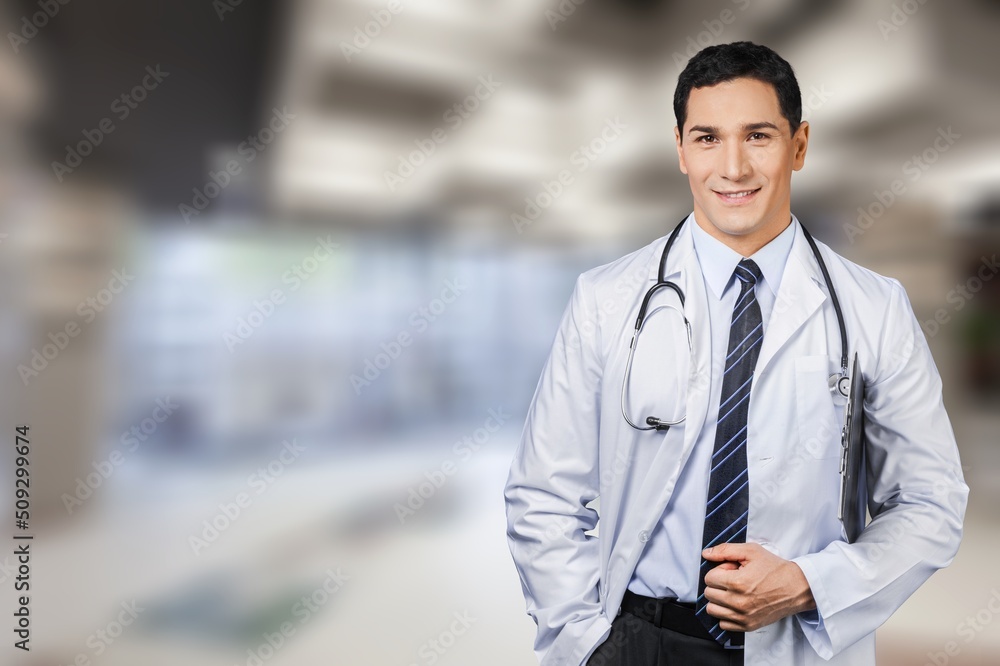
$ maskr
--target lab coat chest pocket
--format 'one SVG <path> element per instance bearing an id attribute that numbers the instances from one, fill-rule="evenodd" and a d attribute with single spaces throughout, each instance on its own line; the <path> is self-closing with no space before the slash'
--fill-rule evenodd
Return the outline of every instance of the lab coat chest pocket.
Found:
<path id="1" fill-rule="evenodd" d="M 829 387 L 829 378 L 835 371 L 835 361 L 824 355 L 799 357 L 795 359 L 796 424 L 798 435 L 798 446 L 804 454 L 816 459 L 838 458 L 841 451 L 840 433 L 846 400 Z"/>
<path id="2" fill-rule="evenodd" d="M 633 361 L 625 392 L 625 405 L 631 419 L 639 425 L 645 425 L 645 418 L 652 416 L 669 421 L 677 421 L 685 416 L 691 361 L 691 355 L 687 330 L 683 319 L 675 309 L 667 307 L 652 307 L 651 301 L 651 308 L 640 334 L 636 337 Z"/>

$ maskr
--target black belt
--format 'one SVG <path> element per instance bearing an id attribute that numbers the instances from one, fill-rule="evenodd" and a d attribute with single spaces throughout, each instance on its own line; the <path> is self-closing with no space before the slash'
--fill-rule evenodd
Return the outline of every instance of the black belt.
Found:
<path id="1" fill-rule="evenodd" d="M 695 603 L 681 602 L 674 598 L 665 598 L 657 599 L 636 594 L 626 589 L 621 605 L 621 611 L 629 613 L 655 625 L 692 637 L 708 640 L 717 643 L 696 615 Z M 734 633 L 734 639 L 738 636 L 742 637 L 742 633 Z"/>

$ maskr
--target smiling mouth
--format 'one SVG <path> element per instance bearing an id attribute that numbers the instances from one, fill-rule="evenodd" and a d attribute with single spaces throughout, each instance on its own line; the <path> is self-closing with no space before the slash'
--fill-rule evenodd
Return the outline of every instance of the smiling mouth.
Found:
<path id="1" fill-rule="evenodd" d="M 754 189 L 729 192 L 724 192 L 714 191 L 724 202 L 731 203 L 742 203 L 748 201 L 753 198 L 756 193 L 760 191 L 761 187 Z"/>

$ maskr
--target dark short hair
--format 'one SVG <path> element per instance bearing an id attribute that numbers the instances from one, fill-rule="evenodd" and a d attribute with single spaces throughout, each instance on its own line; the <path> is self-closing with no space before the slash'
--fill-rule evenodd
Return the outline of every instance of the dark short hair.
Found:
<path id="1" fill-rule="evenodd" d="M 775 89 L 782 114 L 788 121 L 793 135 L 801 123 L 802 106 L 800 89 L 791 65 L 770 48 L 747 41 L 742 41 L 706 47 L 691 58 L 679 76 L 673 99 L 674 110 L 678 128 L 682 134 L 687 115 L 687 103 L 692 89 L 711 86 L 738 78 L 752 78 L 769 84 Z"/>

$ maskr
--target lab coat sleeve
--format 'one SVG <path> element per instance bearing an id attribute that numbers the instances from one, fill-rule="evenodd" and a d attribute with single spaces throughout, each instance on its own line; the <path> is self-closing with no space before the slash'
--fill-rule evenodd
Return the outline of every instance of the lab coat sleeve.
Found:
<path id="1" fill-rule="evenodd" d="M 964 480 L 954 435 L 943 404 L 941 380 L 922 331 L 901 285 L 894 280 L 872 374 L 865 373 L 868 453 L 868 509 L 873 519 L 854 545 L 838 540 L 819 552 L 792 559 L 804 572 L 816 601 L 818 616 L 800 613 L 796 617 L 808 641 L 822 658 L 828 659 L 880 627 L 903 602 L 937 570 L 950 564 L 958 551 L 969 489 Z"/>
<path id="2" fill-rule="evenodd" d="M 603 365 L 598 352 L 598 314 L 584 274 L 578 279 L 537 386 L 507 480 L 505 490 L 508 544 L 520 577 L 529 614 L 538 626 L 534 649 L 542 666 L 580 666 L 609 634 L 611 624 L 603 612 L 599 599 L 600 564 L 597 538 L 584 533 L 597 525 L 598 514 L 586 505 L 598 496 L 599 398 Z"/>

